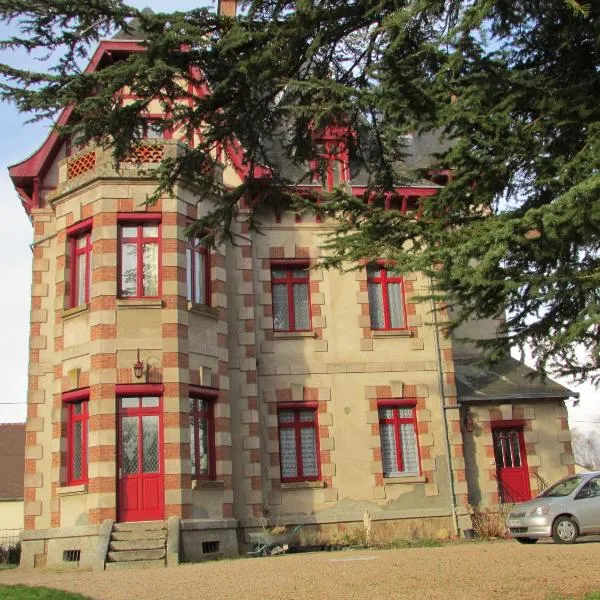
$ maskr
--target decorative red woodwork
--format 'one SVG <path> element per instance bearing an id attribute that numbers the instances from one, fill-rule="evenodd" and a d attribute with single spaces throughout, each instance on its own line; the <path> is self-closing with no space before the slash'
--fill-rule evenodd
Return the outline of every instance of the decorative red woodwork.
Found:
<path id="1" fill-rule="evenodd" d="M 67 180 L 71 179 L 91 170 L 95 168 L 96 162 L 96 155 L 95 151 L 91 151 L 73 160 L 69 160 L 67 164 Z"/>
<path id="2" fill-rule="evenodd" d="M 162 398 L 158 396 L 120 396 L 118 400 L 118 508 L 119 520 L 125 522 L 164 519 L 164 479 Z"/>
<path id="3" fill-rule="evenodd" d="M 157 164 L 161 163 L 164 157 L 165 148 L 163 144 L 140 144 L 134 148 L 124 162 L 133 163 L 150 163 Z"/>

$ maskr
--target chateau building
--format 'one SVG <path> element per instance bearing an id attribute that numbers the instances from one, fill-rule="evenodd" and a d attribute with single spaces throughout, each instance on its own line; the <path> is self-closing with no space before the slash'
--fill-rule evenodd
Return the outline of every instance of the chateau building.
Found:
<path id="1" fill-rule="evenodd" d="M 489 370 L 478 365 L 475 347 L 446 337 L 433 321 L 431 305 L 415 301 L 431 284 L 422 274 L 400 274 L 382 262 L 348 274 L 318 268 L 322 235 L 332 224 L 290 212 L 261 214 L 262 233 L 253 233 L 241 219 L 234 225 L 235 243 L 209 252 L 184 235 L 188 223 L 211 210 L 211 202 L 183 183 L 152 206 L 144 202 L 156 187 L 150 171 L 164 158 L 185 152 L 187 141 L 180 130 L 157 132 L 151 122 L 161 111 L 158 104 L 149 112 L 147 134 L 132 160 L 115 169 L 110 153 L 98 147 L 73 148 L 54 131 L 33 155 L 9 169 L 15 189 L 34 227 L 28 408 L 26 428 L 23 565 L 54 565 L 67 561 L 97 567 L 135 557 L 170 563 L 245 552 L 248 533 L 268 522 L 284 525 L 305 524 L 304 531 L 326 535 L 361 527 L 367 510 L 374 533 L 392 528 L 397 537 L 459 535 L 470 526 L 466 504 L 487 505 L 529 498 L 554 479 L 575 472 L 564 400 L 574 394 L 556 383 L 529 380 L 526 366 L 510 359 Z M 343 151 L 330 152 L 333 136 L 322 139 L 328 161 L 324 177 L 303 186 L 315 191 L 343 184 L 360 198 L 367 188 Z M 143 48 L 136 40 L 121 34 L 100 44 L 88 67 L 91 71 Z M 413 211 L 420 198 L 435 194 L 442 182 L 434 179 L 399 185 L 389 209 Z M 223 148 L 221 175 L 226 186 L 238 186 L 247 174 L 241 148 Z M 425 164 L 436 140 L 416 136 L 408 142 L 408 166 Z M 137 554 L 119 542 L 119 533 L 136 532 L 136 525 L 158 543 Z M 495 322 L 464 325 L 479 336 L 495 334 Z M 71 112 L 66 108 L 58 122 L 67 123 Z"/>

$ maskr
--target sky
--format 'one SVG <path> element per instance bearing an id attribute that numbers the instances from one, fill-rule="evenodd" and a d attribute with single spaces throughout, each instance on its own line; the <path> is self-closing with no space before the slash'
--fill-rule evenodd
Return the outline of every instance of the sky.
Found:
<path id="1" fill-rule="evenodd" d="M 3 216 L 0 220 L 0 258 L 0 280 L 3 284 L 0 293 L 0 377 L 3 382 L 4 393 L 0 398 L 0 422 L 24 422 L 26 415 L 27 372 L 31 273 L 31 254 L 32 228 L 9 178 L 7 167 L 25 159 L 39 147 L 49 133 L 50 123 L 26 124 L 27 116 L 19 113 L 12 104 L 0 103 L 0 202 Z M 573 406 L 573 402 L 568 402 L 570 423 L 580 429 L 588 430 L 600 424 L 600 409 L 599 394 L 592 385 L 576 386 L 567 383 L 570 388 L 580 393 L 581 399 L 577 406 Z M 188 10 L 204 6 L 216 8 L 216 0 L 131 0 L 127 3 L 138 8 L 150 7 L 156 12 L 169 12 L 179 10 Z M 26 57 L 10 57 L 5 55 L 0 60 L 24 68 L 39 68 L 33 59 Z M 1 38 L 16 33 L 3 26 L 0 30 Z"/>

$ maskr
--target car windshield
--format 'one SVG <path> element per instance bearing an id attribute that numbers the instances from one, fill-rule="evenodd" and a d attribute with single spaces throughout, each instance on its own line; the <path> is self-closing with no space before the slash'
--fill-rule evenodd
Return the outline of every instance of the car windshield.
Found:
<path id="1" fill-rule="evenodd" d="M 560 481 L 545 490 L 540 496 L 545 497 L 562 497 L 570 495 L 579 485 L 583 481 L 583 477 L 579 476 L 575 476 Z"/>

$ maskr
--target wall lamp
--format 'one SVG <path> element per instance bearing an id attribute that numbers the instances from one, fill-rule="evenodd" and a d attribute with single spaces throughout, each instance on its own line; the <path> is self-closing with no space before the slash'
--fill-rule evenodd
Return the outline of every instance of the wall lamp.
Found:
<path id="1" fill-rule="evenodd" d="M 137 379 L 139 379 L 143 376 L 144 372 L 144 364 L 140 359 L 140 351 L 138 347 L 137 352 L 137 359 L 133 366 L 133 368 L 134 374 Z"/>

